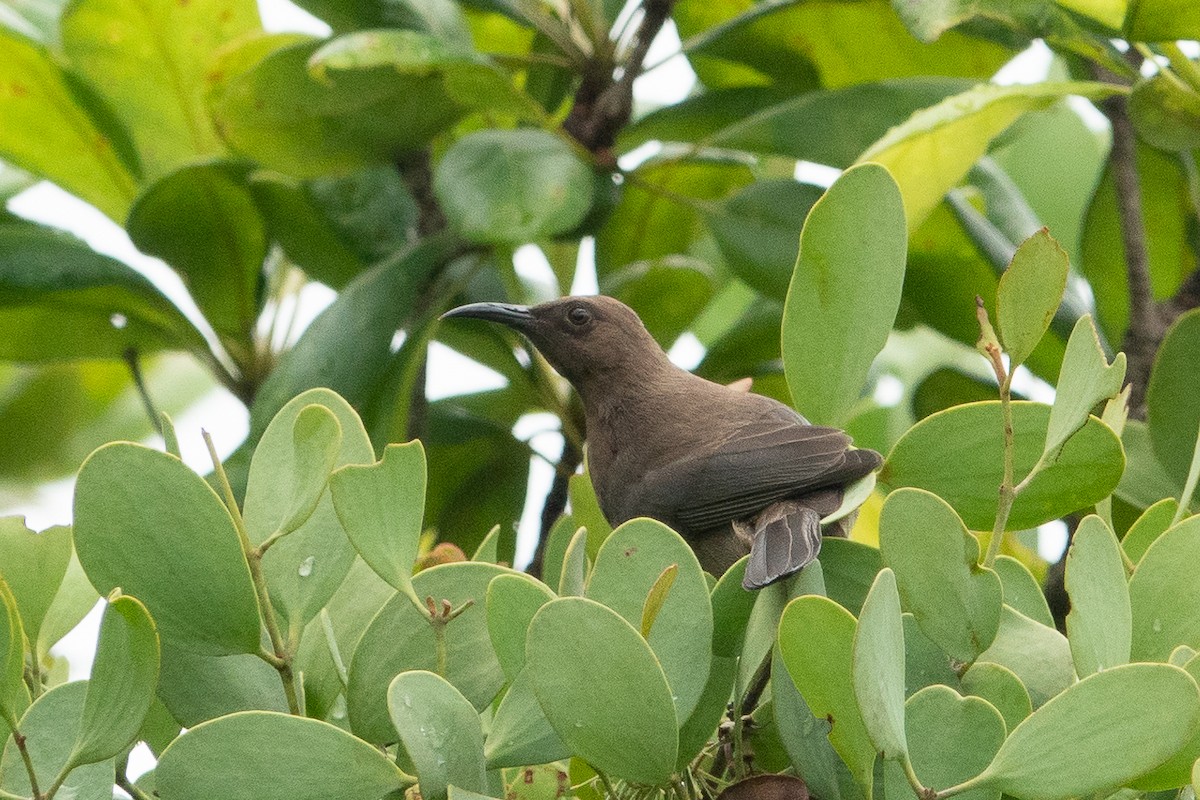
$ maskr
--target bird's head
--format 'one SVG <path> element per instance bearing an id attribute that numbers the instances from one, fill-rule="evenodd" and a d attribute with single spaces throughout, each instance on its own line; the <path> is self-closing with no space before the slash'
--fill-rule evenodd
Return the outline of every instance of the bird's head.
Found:
<path id="1" fill-rule="evenodd" d="M 617 377 L 624 373 L 633 378 L 636 372 L 669 363 L 665 354 L 633 310 L 621 302 L 605 296 L 563 298 L 531 307 L 491 302 L 475 303 L 459 307 L 445 313 L 442 318 L 472 318 L 501 323 L 522 333 L 534 344 L 556 370 L 582 391 L 587 383 L 602 376 Z"/>

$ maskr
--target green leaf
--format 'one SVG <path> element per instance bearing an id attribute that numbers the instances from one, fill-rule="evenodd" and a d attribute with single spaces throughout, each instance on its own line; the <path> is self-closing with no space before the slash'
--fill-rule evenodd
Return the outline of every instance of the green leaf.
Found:
<path id="1" fill-rule="evenodd" d="M 52 181 L 94 205 L 115 221 L 122 222 L 136 192 L 136 178 L 118 150 L 125 142 L 112 140 L 112 131 L 105 129 L 91 113 L 87 100 L 77 93 L 76 84 L 45 49 L 0 26 L 0 84 L 9 88 L 0 98 L 0 113 L 6 121 L 0 136 L 0 155 L 15 165 Z"/>
<path id="2" fill-rule="evenodd" d="M 614 531 L 602 511 L 589 475 L 586 471 L 571 476 L 569 480 L 569 497 L 572 517 L 577 527 L 587 528 L 587 556 L 593 560 L 604 542 Z"/>
<path id="3" fill-rule="evenodd" d="M 330 477 L 330 490 L 338 516 L 351 542 L 362 557 L 379 575 L 397 590 L 413 596 L 412 573 L 418 553 L 425 501 L 425 455 L 420 440 L 402 445 L 387 445 L 380 461 L 371 465 L 347 465 Z"/>
<path id="4" fill-rule="evenodd" d="M 324 43 L 292 35 L 278 34 L 246 39 L 227 49 L 214 62 L 212 73 L 218 78 L 207 87 L 208 106 L 218 130 L 231 148 L 259 161 L 262 165 L 294 177 L 305 178 L 345 172 L 372 164 L 392 162 L 427 145 L 429 140 L 457 120 L 465 110 L 441 89 L 441 77 L 404 75 L 388 70 L 326 74 L 322 80 L 310 72 L 309 60 Z"/>
<path id="5" fill-rule="evenodd" d="M 1200 15 L 1195 6 L 1185 0 L 1144 0 L 1143 2 L 1131 3 L 1132 13 L 1126 24 L 1130 40 L 1145 41 L 1161 41 L 1179 39 L 1193 39 L 1200 38 Z"/>
<path id="6" fill-rule="evenodd" d="M 944 789 L 974 777 L 985 769 L 1005 739 L 1005 725 L 999 713 L 991 704 L 977 697 L 963 697 L 947 686 L 929 686 L 910 697 L 905 705 L 906 730 L 909 738 L 913 770 L 924 786 L 936 789 Z M 915 798 L 915 793 L 897 765 L 887 763 L 884 768 L 886 797 L 894 798 Z M 999 791 L 983 789 L 960 795 L 971 800 L 999 800 Z"/>
<path id="7" fill-rule="evenodd" d="M 488 58 L 471 47 L 469 34 L 458 41 L 416 30 L 372 30 L 352 33 L 333 40 L 314 53 L 309 62 L 309 68 L 318 79 L 326 80 L 341 73 L 371 75 L 373 71 L 416 77 L 437 76 L 442 79 L 441 91 L 450 99 L 465 107 L 494 114 L 511 115 L 522 121 L 541 123 L 546 121 L 548 115 L 534 99 L 514 85 L 511 77 Z"/>
<path id="8" fill-rule="evenodd" d="M 952 668 L 951 658 L 926 635 L 922 631 L 913 614 L 905 612 L 902 617 L 905 651 L 905 694 L 908 696 L 927 686 L 941 684 L 958 687 L 958 676 Z"/>
<path id="9" fill-rule="evenodd" d="M 1066 619 L 1067 632 L 1077 675 L 1084 676 L 1129 662 L 1132 621 L 1128 586 L 1119 543 L 1111 529 L 1097 515 L 1089 515 L 1079 524 L 1066 557 L 1065 587 L 1070 599 L 1071 610 Z"/>
<path id="10" fill-rule="evenodd" d="M 163 638 L 198 654 L 221 655 L 258 652 L 260 645 L 259 608 L 248 565 L 228 511 L 205 481 L 172 456 L 129 443 L 114 443 L 95 451 L 82 466 L 76 485 L 74 507 L 76 551 L 91 583 L 104 594 L 118 587 L 145 602 Z"/>
<path id="11" fill-rule="evenodd" d="M 883 566 L 880 549 L 863 543 L 847 539 L 828 537 L 823 541 L 820 561 L 828 597 L 854 613 L 859 613 L 877 574 Z"/>
<path id="12" fill-rule="evenodd" d="M 1191 775 L 1193 766 L 1200 753 L 1200 724 L 1194 728 L 1189 742 L 1164 763 L 1130 783 L 1129 787 L 1145 791 L 1157 791 L 1175 788 L 1187 784 Z M 1182 667 L 1195 680 L 1200 673 L 1200 660 L 1190 648 L 1178 648 L 1172 655 L 1171 664 Z"/>
<path id="13" fill-rule="evenodd" d="M 66 575 L 72 554 L 71 530 L 69 526 L 55 526 L 36 534 L 27 528 L 23 516 L 0 517 L 0 576 L 7 583 L 19 611 L 24 632 L 32 647 L 37 644 L 41 627 Z"/>
<path id="14" fill-rule="evenodd" d="M 1180 491 L 1174 477 L 1168 474 L 1154 453 L 1149 430 L 1145 422 L 1130 419 L 1126 421 L 1122 435 L 1122 444 L 1127 458 L 1126 469 L 1114 494 L 1135 508 L 1148 508 L 1163 499 Z"/>
<path id="15" fill-rule="evenodd" d="M 451 145 L 434 169 L 434 190 L 449 221 L 465 238 L 479 243 L 516 245 L 565 233 L 578 225 L 590 206 L 592 194 L 592 173 L 562 139 L 548 132 L 527 128 L 518 130 L 483 130 L 469 134 Z"/>
<path id="16" fill-rule="evenodd" d="M 710 666 L 708 679 L 704 691 L 691 715 L 680 725 L 677 769 L 682 769 L 696 758 L 709 742 L 712 734 L 718 727 L 727 710 L 734 690 L 738 664 L 735 658 L 715 656 Z"/>
<path id="17" fill-rule="evenodd" d="M 1162 72 L 1135 83 L 1129 99 L 1129 115 L 1139 136 L 1148 143 L 1161 150 L 1187 152 L 1200 146 L 1200 95 L 1175 77 L 1169 78 Z"/>
<path id="18" fill-rule="evenodd" d="M 78 681 L 54 687 L 40 696 L 21 717 L 19 729 L 26 738 L 26 745 L 40 789 L 48 788 L 69 762 L 79 733 L 88 686 L 87 682 Z M 74 797 L 89 800 L 106 800 L 111 796 L 115 775 L 112 761 L 107 761 L 76 768 L 70 771 L 56 796 L 67 798 Z M 26 767 L 15 743 L 5 730 L 6 742 L 0 766 L 0 789 L 20 797 L 32 797 L 33 793 Z"/>
<path id="19" fill-rule="evenodd" d="M 1042 587 L 1027 567 L 1017 559 L 1006 555 L 999 555 L 993 566 L 994 571 L 999 575 L 1004 592 L 1004 602 L 1026 616 L 1048 627 L 1055 627 L 1055 622 Z"/>
<path id="20" fill-rule="evenodd" d="M 824 193 L 820 187 L 787 179 L 757 181 L 734 195 L 710 207 L 704 207 L 706 221 L 726 263 L 737 277 L 764 294 L 783 301 L 786 297 L 797 255 L 800 232 L 810 209 Z"/>
<path id="21" fill-rule="evenodd" d="M 1129 582 L 1129 593 L 1133 625 L 1131 661 L 1166 661 L 1173 649 L 1182 644 L 1194 647 L 1200 644 L 1200 587 L 1192 578 L 1192 567 L 1200 556 L 1200 517 L 1192 517 L 1165 531 L 1146 551 Z"/>
<path id="22" fill-rule="evenodd" d="M 678 564 L 671 564 L 665 568 L 651 587 L 643 605 L 639 631 L 644 639 L 648 639 L 649 635 L 678 574 Z"/>
<path id="23" fill-rule="evenodd" d="M 1200 308 L 1179 316 L 1169 329 L 1157 353 L 1146 394 L 1148 427 L 1155 455 L 1179 487 L 1184 485 L 1200 429 L 1200 404 L 1196 403 L 1194 377 L 1200 369 Z"/>
<path id="24" fill-rule="evenodd" d="M 328 389 L 315 389 L 300 394 L 278 412 L 258 443 L 250 468 L 243 513 L 247 534 L 252 545 L 258 546 L 277 533 L 287 533 L 270 546 L 263 556 L 263 569 L 274 604 L 286 618 L 289 636 L 298 638 L 303 626 L 316 616 L 343 581 L 356 555 L 336 513 L 325 483 L 329 467 L 372 462 L 373 450 L 356 412 L 344 399 Z M 298 520 L 299 528 L 289 527 Z"/>
<path id="25" fill-rule="evenodd" d="M 268 248 L 267 229 L 244 179 L 249 165 L 235 161 L 217 160 L 185 166 L 167 174 L 147 188 L 134 202 L 126 224 L 130 237 L 141 251 L 165 260 L 181 274 L 195 302 L 241 363 L 252 357 L 252 337 L 259 310 L 259 283 Z"/>
<path id="26" fill-rule="evenodd" d="M 1074 683 L 1075 675 L 1070 646 L 1067 639 L 1055 629 L 1038 623 L 1005 604 L 1002 609 L 999 627 L 990 647 L 979 656 L 977 660 L 996 663 L 1012 671 L 1026 688 L 1033 706 L 1038 707 Z"/>
<path id="27" fill-rule="evenodd" d="M 488 732 L 484 750 L 488 767 L 492 769 L 544 763 L 570 757 L 572 752 L 552 728 L 534 693 L 531 670 L 523 669 L 512 681 L 495 711 Z"/>
<path id="28" fill-rule="evenodd" d="M 712 651 L 715 656 L 734 659 L 741 654 L 746 629 L 756 601 L 757 593 L 744 589 L 742 583 L 748 558 L 747 556 L 739 560 L 720 577 L 710 593 L 710 600 L 713 616 L 713 636 Z"/>
<path id="29" fill-rule="evenodd" d="M 1166 664 L 1127 664 L 1088 676 L 1037 710 L 1008 736 L 988 768 L 972 782 L 1028 800 L 1046 800 L 1083 796 L 1123 784 L 1168 758 L 1187 741 L 1200 715 L 1200 702 L 1195 681 L 1183 670 Z"/>
<path id="30" fill-rule="evenodd" d="M 144 605 L 133 596 L 120 596 L 110 601 L 101 621 L 95 661 L 92 668 L 79 731 L 70 760 L 76 766 L 106 760 L 118 755 L 135 742 L 155 695 L 159 670 L 159 645 L 157 631 Z"/>
<path id="31" fill-rule="evenodd" d="M 977 661 L 962 675 L 961 682 L 964 693 L 985 699 L 1001 713 L 1007 730 L 1011 730 L 1032 713 L 1032 705 L 1029 694 L 1024 685 L 1014 672 L 1006 667 L 991 662 Z"/>
<path id="32" fill-rule="evenodd" d="M 509 681 L 514 681 L 525 667 L 525 646 L 528 627 L 537 610 L 555 597 L 555 593 L 535 578 L 522 574 L 503 574 L 493 579 L 487 588 L 486 599 L 488 633 L 498 660 Z"/>
<path id="33" fill-rule="evenodd" d="M 426 612 L 415 607 L 411 599 L 397 593 L 379 611 L 361 636 L 349 665 L 349 683 L 346 694 L 350 727 L 358 736 L 374 743 L 394 741 L 395 730 L 386 713 L 386 691 L 393 678 L 399 673 L 416 669 L 435 671 L 438 665 L 436 640 Z M 413 578 L 413 588 L 419 598 L 432 597 L 437 604 L 447 599 L 456 608 L 469 601 L 471 605 L 445 627 L 446 669 L 443 676 L 479 710 L 487 707 L 505 683 L 505 675 L 490 645 L 485 606 L 487 588 L 495 576 L 516 574 L 510 569 L 479 562 L 457 562 L 424 569 Z"/>
<path id="34" fill-rule="evenodd" d="M 499 559 L 498 544 L 500 536 L 500 525 L 496 524 L 485 536 L 483 540 L 471 556 L 471 560 L 489 563 L 499 563 Z"/>
<path id="35" fill-rule="evenodd" d="M 203 0 L 199 2 L 142 4 L 131 0 L 83 0 L 68 5 L 61 21 L 61 46 L 70 63 L 90 80 L 130 132 L 147 175 L 154 178 L 197 156 L 220 153 L 223 149 L 202 99 L 213 54 L 228 42 L 260 29 L 257 6 L 246 0 Z"/>
<path id="36" fill-rule="evenodd" d="M 471 790 L 486 791 L 488 787 L 483 751 L 484 741 L 478 714 L 462 694 L 444 679 L 431 672 L 416 670 L 400 674 L 390 684 L 387 695 L 388 710 L 405 751 L 416 767 L 421 797 L 431 800 L 444 800 L 449 783 Z"/>
<path id="37" fill-rule="evenodd" d="M 95 606 L 99 596 L 89 581 L 79 561 L 77 554 L 72 551 L 67 568 L 56 593 L 47 610 L 41 626 L 35 649 L 39 658 L 44 657 L 52 646 L 73 629 Z"/>
<path id="38" fill-rule="evenodd" d="M 158 693 L 170 714 L 182 725 L 191 728 L 205 721 L 240 711 L 273 711 L 287 713 L 289 706 L 278 672 L 257 655 L 246 654 L 220 657 L 198 655 L 181 649 L 164 639 L 162 649 Z"/>
<path id="39" fill-rule="evenodd" d="M 584 596 L 603 604 L 619 614 L 637 630 L 642 626 L 648 597 L 665 569 L 676 566 L 678 573 L 645 639 L 659 663 L 670 687 L 678 719 L 683 722 L 691 715 L 706 685 L 712 652 L 713 626 L 708 586 L 696 557 L 684 539 L 661 523 L 647 519 L 634 519 L 618 527 L 600 548 Z"/>
<path id="40" fill-rule="evenodd" d="M 1078 95 L 1095 101 L 1116 94 L 1120 89 L 1103 83 L 1080 82 L 1044 82 L 1035 84 L 1001 86 L 990 84 L 981 85 L 914 114 L 909 120 L 891 130 L 859 157 L 859 162 L 877 162 L 890 170 L 902 193 L 909 230 L 915 230 L 986 151 L 990 143 L 1025 113 L 1046 108 L 1065 96 Z"/>
<path id="41" fill-rule="evenodd" d="M 1174 522 L 1174 516 L 1178 508 L 1178 502 L 1173 498 L 1165 498 L 1146 509 L 1127 531 L 1121 541 L 1121 545 L 1129 559 L 1135 564 L 1139 562 L 1149 548 Z"/>
<path id="42" fill-rule="evenodd" d="M 1000 579 L 992 570 L 978 565 L 979 545 L 950 506 L 939 497 L 924 490 L 900 489 L 890 494 L 884 504 L 879 523 L 880 546 L 884 562 L 895 571 L 898 588 L 906 608 L 913 613 L 923 632 L 950 656 L 968 663 L 976 659 L 992 642 L 999 626 L 1002 592 Z"/>
<path id="43" fill-rule="evenodd" d="M 1069 268 L 1067 254 L 1044 228 L 1043 229 L 1021 244 L 1008 267 L 1000 278 L 996 303 L 996 317 L 1001 341 L 1014 369 L 1028 358 L 1048 328 L 1062 300 Z"/>
<path id="44" fill-rule="evenodd" d="M 780 653 L 780 647 L 773 648 L 770 682 L 773 720 L 789 759 L 796 772 L 808 785 L 813 796 L 838 800 L 857 800 L 864 795 L 849 770 L 832 746 L 829 737 L 831 726 L 828 720 L 816 718 L 791 677 Z"/>
<path id="45" fill-rule="evenodd" d="M 831 720 L 830 742 L 869 798 L 876 752 L 866 728 L 855 693 L 850 684 L 856 623 L 852 615 L 833 601 L 820 596 L 805 596 L 788 603 L 779 624 L 779 646 L 783 661 L 796 687 L 804 697 L 814 716 Z M 812 648 L 810 642 L 821 641 L 821 648 Z"/>
<path id="46" fill-rule="evenodd" d="M 1086 423 L 1089 413 L 1100 401 L 1118 394 L 1124 381 L 1126 362 L 1124 353 L 1118 353 L 1110 365 L 1102 350 L 1090 315 L 1085 315 L 1077 321 L 1070 337 L 1057 384 L 1054 404 L 1051 413 L 1044 452 L 1049 456 L 1081 427 Z"/>
<path id="47" fill-rule="evenodd" d="M 669 256 L 653 261 L 630 264 L 609 274 L 600 288 L 602 292 L 629 305 L 639 316 L 653 337 L 668 346 L 692 325 L 700 311 L 706 307 L 714 295 L 714 280 L 706 263 L 683 256 Z"/>
<path id="48" fill-rule="evenodd" d="M 572 597 L 553 600 L 538 611 L 529 628 L 526 659 L 537 698 L 553 728 L 574 753 L 602 772 L 631 782 L 661 785 L 668 781 L 675 768 L 678 746 L 678 724 L 668 682 L 650 648 L 628 621 L 604 606 L 589 599 Z"/>
<path id="49" fill-rule="evenodd" d="M 174 741 L 163 753 L 154 772 L 156 794 L 186 800 L 209 800 L 218 796 L 234 800 L 325 800 L 331 797 L 375 798 L 402 789 L 412 782 L 388 757 L 365 742 L 329 724 L 315 720 L 275 712 L 249 711 L 230 715 L 198 725 Z"/>
<path id="50" fill-rule="evenodd" d="M 24 635 L 15 597 L 6 581 L 0 577 L 0 624 L 0 720 L 10 726 L 15 722 L 21 709 L 12 705 L 12 699 L 19 692 L 23 691 L 22 680 L 25 660 Z"/>
<path id="51" fill-rule="evenodd" d="M 579 528 L 571 539 L 564 554 L 558 589 L 558 595 L 563 596 L 582 596 L 586 586 L 589 564 L 586 550 L 587 538 L 587 529 Z"/>
<path id="52" fill-rule="evenodd" d="M 783 326 L 783 354 L 785 370 L 795 406 L 816 424 L 842 424 L 860 395 L 872 362 L 885 343 L 899 306 L 907 243 L 899 192 L 887 170 L 865 164 L 845 172 L 812 208 L 801 234 L 800 248 L 785 307 Z M 871 225 L 862 224 L 869 216 Z"/>
<path id="53" fill-rule="evenodd" d="M 0 357 L 25 362 L 88 358 L 122 358 L 130 348 L 141 354 L 162 349 L 185 348 L 203 354 L 208 346 L 190 321 L 148 279 L 121 262 L 98 253 L 73 236 L 45 227 L 25 222 L 0 225 Z"/>
<path id="54" fill-rule="evenodd" d="M 1003 469 L 1003 424 L 999 400 L 961 405 L 932 415 L 914 425 L 895 445 L 878 477 L 881 483 L 893 488 L 908 486 L 924 488 L 949 501 L 971 530 L 988 530 L 993 526 Z M 1091 417 L 1082 428 L 1067 441 L 1055 463 L 1040 471 L 1015 501 L 1007 525 L 1008 530 L 1028 529 L 1078 510 L 1088 508 L 1109 495 L 1117 485 L 1125 465 L 1119 439 L 1105 424 Z M 1051 407 L 1030 401 L 1012 403 L 1014 440 L 1014 481 L 1023 480 L 1041 456 Z"/>
<path id="55" fill-rule="evenodd" d="M 885 759 L 906 761 L 910 758 L 905 734 L 905 640 L 895 574 L 886 568 L 879 573 L 863 607 L 853 639 L 852 681 L 854 693 L 865 726 L 877 752 Z"/>

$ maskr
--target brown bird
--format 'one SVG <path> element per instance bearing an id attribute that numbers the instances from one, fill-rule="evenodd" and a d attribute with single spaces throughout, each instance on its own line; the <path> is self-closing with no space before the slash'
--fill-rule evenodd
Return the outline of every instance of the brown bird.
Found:
<path id="1" fill-rule="evenodd" d="M 714 383 L 674 366 L 631 308 L 606 296 L 570 297 L 530 307 L 498 303 L 475 303 L 448 311 L 443 317 L 468 317 L 501 323 L 524 334 L 580 395 L 585 411 L 588 467 L 602 511 L 613 526 L 642 515 L 662 521 L 687 538 L 705 568 L 717 575 L 750 550 L 743 586 L 755 590 L 797 572 L 817 556 L 821 543 L 821 518 L 840 507 L 843 486 L 874 471 L 882 462 L 878 452 L 850 448 L 851 439 L 840 429 L 810 425 L 800 414 L 778 401 Z"/>

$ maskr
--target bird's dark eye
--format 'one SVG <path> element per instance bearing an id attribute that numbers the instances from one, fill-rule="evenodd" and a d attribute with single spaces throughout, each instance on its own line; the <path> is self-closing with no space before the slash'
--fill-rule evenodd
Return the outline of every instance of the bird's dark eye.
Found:
<path id="1" fill-rule="evenodd" d="M 567 314 L 567 318 L 573 325 L 580 326 L 586 325 L 592 318 L 591 313 L 585 308 L 581 306 L 575 306 L 570 309 Z"/>

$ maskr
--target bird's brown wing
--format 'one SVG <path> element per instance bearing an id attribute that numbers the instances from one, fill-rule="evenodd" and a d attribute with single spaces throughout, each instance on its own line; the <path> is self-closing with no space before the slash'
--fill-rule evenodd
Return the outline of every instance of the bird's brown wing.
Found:
<path id="1" fill-rule="evenodd" d="M 649 472 L 640 485 L 633 513 L 670 518 L 691 532 L 709 531 L 737 519 L 747 518 L 774 501 L 803 494 L 822 487 L 845 483 L 868 473 L 879 464 L 879 456 L 872 451 L 848 451 L 849 437 L 839 429 L 799 424 L 787 419 L 765 419 L 742 425 L 729 436 L 703 452 L 684 457 Z"/>

